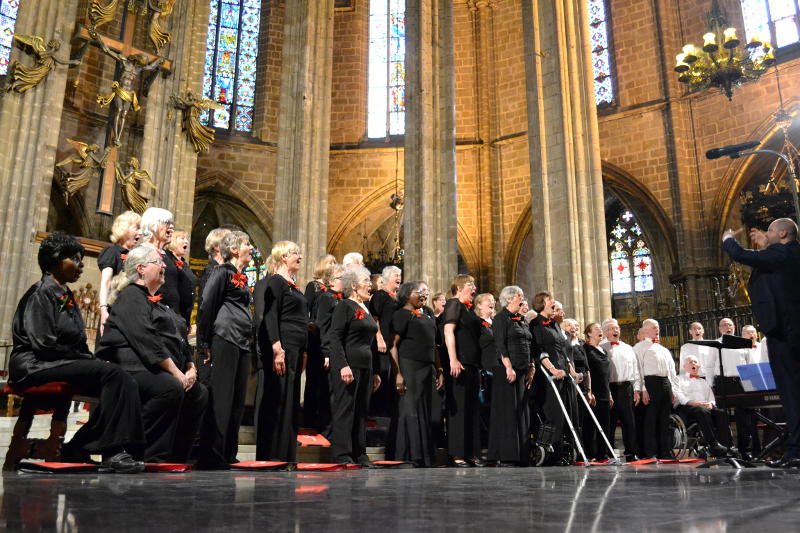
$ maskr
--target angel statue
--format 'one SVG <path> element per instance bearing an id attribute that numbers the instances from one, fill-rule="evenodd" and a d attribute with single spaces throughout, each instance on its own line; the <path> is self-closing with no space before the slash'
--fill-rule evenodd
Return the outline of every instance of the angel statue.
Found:
<path id="1" fill-rule="evenodd" d="M 134 84 L 140 73 L 157 70 L 165 62 L 165 58 L 159 57 L 148 63 L 148 56 L 144 54 L 133 54 L 126 56 L 110 49 L 93 28 L 89 28 L 88 32 L 90 36 L 103 52 L 113 58 L 118 64 L 121 70 L 120 80 L 112 83 L 111 92 L 105 95 L 99 94 L 96 100 L 101 107 L 108 107 L 113 101 L 116 111 L 113 124 L 113 141 L 116 146 L 121 146 L 121 136 L 127 115 L 130 110 L 138 112 L 140 108 L 137 94 L 134 89 Z"/>
<path id="2" fill-rule="evenodd" d="M 135 157 L 130 157 L 128 161 L 127 173 L 124 175 L 119 165 L 116 165 L 116 178 L 121 188 L 123 202 L 128 208 L 137 213 L 141 214 L 147 209 L 148 199 L 139 192 L 139 182 L 144 181 L 155 190 L 157 187 L 152 180 L 152 176 L 148 170 L 140 169 L 140 161 Z"/>
<path id="3" fill-rule="evenodd" d="M 112 0 L 104 6 L 100 0 L 90 0 L 88 8 L 88 18 L 93 28 L 97 28 L 114 20 L 119 0 Z"/>
<path id="4" fill-rule="evenodd" d="M 161 25 L 161 20 L 165 19 L 172 13 L 174 5 L 177 0 L 149 0 L 149 5 L 151 12 L 149 35 L 151 41 L 157 51 L 170 42 L 172 35 L 164 30 Z"/>
<path id="5" fill-rule="evenodd" d="M 79 64 L 80 60 L 75 60 L 64 62 L 55 57 L 55 53 L 60 49 L 61 42 L 57 40 L 51 40 L 45 45 L 43 38 L 38 36 L 17 34 L 12 37 L 21 50 L 35 56 L 35 65 L 28 67 L 17 61 L 13 62 L 10 68 L 12 83 L 8 86 L 7 91 L 14 91 L 18 93 L 23 93 L 40 84 L 55 67 L 57 63 L 73 66 Z"/>
<path id="6" fill-rule="evenodd" d="M 62 191 L 67 205 L 72 196 L 88 185 L 93 175 L 105 166 L 109 150 L 101 151 L 98 145 L 93 143 L 89 144 L 71 139 L 66 139 L 74 148 L 76 153 L 67 157 L 55 165 L 60 177 L 58 183 Z M 66 168 L 69 166 L 79 165 L 77 169 L 73 170 Z"/>
<path id="7" fill-rule="evenodd" d="M 182 127 L 193 144 L 195 152 L 208 151 L 215 138 L 215 130 L 201 123 L 200 118 L 201 114 L 206 110 L 211 109 L 224 109 L 223 105 L 209 99 L 198 98 L 193 91 L 188 91 L 185 99 L 178 96 L 172 95 L 171 98 L 172 103 L 175 108 L 181 110 L 183 114 Z"/>

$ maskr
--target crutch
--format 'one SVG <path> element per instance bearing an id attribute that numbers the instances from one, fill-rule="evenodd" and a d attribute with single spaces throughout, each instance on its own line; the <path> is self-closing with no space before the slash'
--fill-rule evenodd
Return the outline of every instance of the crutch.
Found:
<path id="1" fill-rule="evenodd" d="M 579 438 L 570 418 L 566 408 L 562 400 L 559 392 L 554 382 L 554 379 L 550 373 L 545 370 L 544 373 L 553 390 L 555 396 L 561 409 L 567 423 L 573 436 L 575 444 L 583 460 L 584 466 L 590 466 L 582 446 Z"/>
<path id="2" fill-rule="evenodd" d="M 619 459 L 605 433 L 601 427 L 587 400 L 583 394 L 579 386 L 570 374 L 566 376 L 575 388 L 578 396 L 582 399 L 585 406 L 600 434 L 602 435 L 603 439 L 612 455 L 614 459 L 613 461 L 608 463 L 609 464 L 619 465 Z"/>

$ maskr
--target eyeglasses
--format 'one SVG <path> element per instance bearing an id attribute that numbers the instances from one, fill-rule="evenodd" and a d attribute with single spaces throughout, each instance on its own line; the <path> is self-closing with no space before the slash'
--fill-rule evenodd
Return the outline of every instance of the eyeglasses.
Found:
<path id="1" fill-rule="evenodd" d="M 164 266 L 165 264 L 163 260 L 159 259 L 155 260 L 146 261 L 145 264 L 156 264 L 160 266 Z"/>

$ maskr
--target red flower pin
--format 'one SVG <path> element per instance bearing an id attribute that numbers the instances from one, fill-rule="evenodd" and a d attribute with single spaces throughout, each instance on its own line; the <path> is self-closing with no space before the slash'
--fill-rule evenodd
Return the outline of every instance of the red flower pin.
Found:
<path id="1" fill-rule="evenodd" d="M 415 310 L 411 310 L 412 315 L 418 318 L 421 318 L 422 314 L 421 310 L 417 309 L 413 309 Z"/>
<path id="2" fill-rule="evenodd" d="M 183 268 L 184 264 L 185 264 L 183 260 L 177 259 L 176 260 L 174 264 L 175 264 L 176 268 L 181 269 Z"/>
<path id="3" fill-rule="evenodd" d="M 67 308 L 71 308 L 75 306 L 75 302 L 71 295 L 66 293 L 59 297 L 60 305 L 60 312 Z"/>
<path id="4" fill-rule="evenodd" d="M 342 300 L 343 298 L 342 294 L 340 293 L 332 292 L 332 294 L 335 299 Z"/>
<path id="5" fill-rule="evenodd" d="M 511 320 L 516 321 L 518 322 L 522 320 L 522 317 L 518 315 L 514 315 L 516 316 L 511 316 Z"/>
<path id="6" fill-rule="evenodd" d="M 482 326 L 487 328 L 491 328 L 491 324 L 487 321 L 486 320 L 482 320 Z"/>
<path id="7" fill-rule="evenodd" d="M 287 280 L 288 285 L 292 288 L 299 290 L 297 284 L 291 281 L 289 281 Z"/>
<path id="8" fill-rule="evenodd" d="M 473 306 L 472 302 L 464 302 L 464 305 L 470 310 L 471 310 Z"/>
<path id="9" fill-rule="evenodd" d="M 552 322 L 552 320 L 543 320 L 542 323 L 542 325 L 547 326 L 551 324 Z"/>
<path id="10" fill-rule="evenodd" d="M 120 254 L 120 258 L 123 262 L 124 261 L 127 259 L 128 255 L 127 253 L 123 253 L 125 254 Z"/>
<path id="11" fill-rule="evenodd" d="M 233 274 L 231 278 L 231 282 L 235 287 L 240 288 L 244 287 L 247 282 L 247 276 L 244 274 L 238 272 Z"/>
<path id="12" fill-rule="evenodd" d="M 159 295 L 147 296 L 147 298 L 148 300 L 154 303 L 156 303 L 162 300 L 163 296 L 161 294 L 157 294 Z"/>
<path id="13" fill-rule="evenodd" d="M 320 283 L 320 290 L 327 293 L 328 289 L 325 284 Z"/>
<path id="14" fill-rule="evenodd" d="M 365 311 L 362 309 L 357 309 L 355 312 L 355 318 L 356 320 L 360 320 L 364 318 L 365 314 Z"/>

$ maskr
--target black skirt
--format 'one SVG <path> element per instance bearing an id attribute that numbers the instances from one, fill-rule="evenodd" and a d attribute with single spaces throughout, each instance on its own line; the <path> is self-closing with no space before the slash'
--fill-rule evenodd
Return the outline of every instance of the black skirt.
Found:
<path id="1" fill-rule="evenodd" d="M 435 450 L 431 427 L 431 412 L 432 390 L 430 384 L 433 378 L 433 365 L 428 362 L 418 361 L 406 358 L 399 358 L 399 364 L 406 388 L 405 395 L 398 396 L 396 413 L 392 420 L 392 426 L 390 430 L 390 440 L 393 445 L 387 449 L 387 458 L 394 460 L 410 461 L 419 466 L 432 467 L 435 461 Z"/>
<path id="2" fill-rule="evenodd" d="M 528 397 L 528 390 L 525 386 L 526 371 L 514 369 L 517 377 L 514 383 L 509 383 L 506 377 L 506 372 L 504 366 L 495 366 L 493 374 L 493 382 L 488 453 L 488 460 L 516 462 L 527 464 L 529 457 L 529 447 L 530 415 Z"/>

